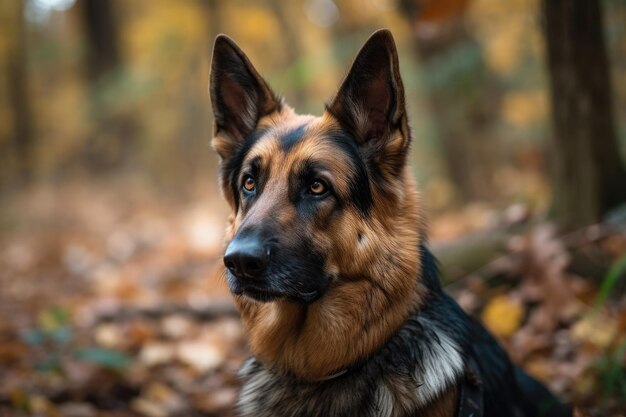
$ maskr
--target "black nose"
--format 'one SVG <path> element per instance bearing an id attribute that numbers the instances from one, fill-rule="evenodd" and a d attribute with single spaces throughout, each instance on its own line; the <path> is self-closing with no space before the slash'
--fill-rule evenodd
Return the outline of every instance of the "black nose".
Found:
<path id="1" fill-rule="evenodd" d="M 264 246 L 258 237 L 251 236 L 247 237 L 235 238 L 229 245 L 224 256 L 224 264 L 234 275 L 240 278 L 258 278 L 267 266 L 269 255 Z"/>

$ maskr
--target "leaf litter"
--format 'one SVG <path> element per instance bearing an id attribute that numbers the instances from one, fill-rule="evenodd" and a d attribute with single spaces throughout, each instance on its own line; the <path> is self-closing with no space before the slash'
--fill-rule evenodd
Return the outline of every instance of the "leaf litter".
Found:
<path id="1" fill-rule="evenodd" d="M 145 191 L 102 187 L 96 196 L 88 186 L 65 187 L 54 191 L 46 188 L 18 196 L 8 209 L 16 221 L 0 237 L 0 416 L 64 416 L 71 417 L 120 416 L 172 417 L 181 416 L 231 416 L 239 384 L 237 370 L 249 352 L 224 280 L 220 254 L 227 210 L 217 196 L 196 195 L 181 201 L 164 200 Z M 623 291 L 626 234 L 623 225 L 605 225 L 561 237 L 550 224 L 541 223 L 511 234 L 503 253 L 492 258 L 490 278 L 468 273 L 448 288 L 467 312 L 483 320 L 508 351 L 512 358 L 563 398 L 575 402 L 578 416 L 621 416 L 626 408 L 626 302 Z M 493 209 L 483 208 L 485 221 L 477 220 L 478 209 L 455 215 L 456 227 L 448 227 L 451 215 L 434 216 L 433 240 L 461 238 L 464 234 L 498 226 Z M 571 267 L 582 256 L 604 261 L 608 279 L 589 277 Z"/>

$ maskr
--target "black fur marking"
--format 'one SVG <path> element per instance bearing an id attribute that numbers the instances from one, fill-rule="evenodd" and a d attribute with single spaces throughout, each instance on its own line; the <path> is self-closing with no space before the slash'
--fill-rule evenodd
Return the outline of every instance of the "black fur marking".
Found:
<path id="1" fill-rule="evenodd" d="M 302 125 L 288 132 L 284 135 L 279 138 L 280 143 L 281 145 L 281 149 L 286 153 L 290 151 L 301 139 L 306 129 L 306 125 Z"/>
<path id="2" fill-rule="evenodd" d="M 373 204 L 373 199 L 370 186 L 370 180 L 367 169 L 355 140 L 349 134 L 339 131 L 330 134 L 329 138 L 351 161 L 355 169 L 355 175 L 350 180 L 350 200 L 364 216 L 368 215 Z"/>

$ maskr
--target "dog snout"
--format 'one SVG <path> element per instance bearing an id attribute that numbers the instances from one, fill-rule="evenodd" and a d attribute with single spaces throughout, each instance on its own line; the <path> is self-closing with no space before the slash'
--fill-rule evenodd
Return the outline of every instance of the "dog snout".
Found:
<path id="1" fill-rule="evenodd" d="M 248 236 L 234 239 L 229 245 L 224 256 L 224 263 L 230 272 L 239 278 L 257 279 L 264 272 L 269 262 L 269 254 L 261 240 L 255 236 Z"/>

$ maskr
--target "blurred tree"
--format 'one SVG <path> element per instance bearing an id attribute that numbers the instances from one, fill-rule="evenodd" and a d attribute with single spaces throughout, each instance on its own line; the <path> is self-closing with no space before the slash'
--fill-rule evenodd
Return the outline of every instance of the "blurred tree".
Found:
<path id="1" fill-rule="evenodd" d="M 79 4 L 85 30 L 87 41 L 86 69 L 90 88 L 91 113 L 96 122 L 97 126 L 92 135 L 87 139 L 84 151 L 84 156 L 91 167 L 102 169 L 118 167 L 132 157 L 133 152 L 135 124 L 130 114 L 117 112 L 114 108 L 115 104 L 108 103 L 103 97 L 107 92 L 112 90 L 116 83 L 121 82 L 121 72 L 122 60 L 120 50 L 119 27 L 114 0 L 83 0 Z"/>
<path id="2" fill-rule="evenodd" d="M 207 34 L 210 40 L 214 40 L 217 35 L 222 31 L 222 0 L 200 0 L 199 4 L 203 7 L 204 12 L 205 12 L 208 24 L 207 27 L 209 30 Z"/>
<path id="3" fill-rule="evenodd" d="M 296 14 L 291 6 L 295 5 L 299 6 L 298 2 L 286 2 L 278 0 L 269 0 L 269 6 L 277 20 L 281 30 L 284 31 L 285 36 L 281 40 L 286 53 L 289 67 L 294 68 L 295 75 L 297 79 L 299 70 L 298 61 L 303 47 L 301 37 L 301 32 Z M 304 105 L 306 98 L 304 87 L 301 83 L 296 80 L 292 106 L 297 109 Z"/>
<path id="4" fill-rule="evenodd" d="M 543 0 L 544 28 L 547 46 L 547 58 L 552 98 L 553 132 L 551 136 L 551 152 L 553 192 L 552 215 L 557 221 L 567 227 L 590 224 L 599 220 L 611 209 L 626 202 L 626 176 L 617 145 L 613 116 L 610 77 L 604 40 L 601 9 L 598 0 Z"/>
<path id="5" fill-rule="evenodd" d="M 83 0 L 83 5 L 82 9 L 87 37 L 88 44 L 87 59 L 87 65 L 90 77 L 94 81 L 116 69 L 120 64 L 120 59 L 118 31 L 118 24 L 114 13 L 112 0 Z"/>
<path id="6" fill-rule="evenodd" d="M 24 13 L 24 0 L 18 0 L 8 3 L 12 32 L 9 36 L 7 83 L 7 88 L 13 113 L 13 132 L 12 147 L 14 152 L 18 177 L 20 182 L 28 182 L 33 174 L 34 164 L 33 157 L 34 137 L 32 129 L 33 117 L 30 107 L 28 79 L 26 33 L 26 27 Z"/>
<path id="7" fill-rule="evenodd" d="M 483 60 L 481 49 L 464 24 L 463 16 L 470 0 L 399 0 L 400 9 L 413 28 L 416 53 L 424 68 L 425 83 L 428 96 L 450 178 L 457 188 L 462 201 L 488 198 L 493 169 L 494 145 L 486 132 L 490 123 L 496 119 L 494 110 L 497 97 L 487 97 L 495 93 L 489 72 Z"/>

